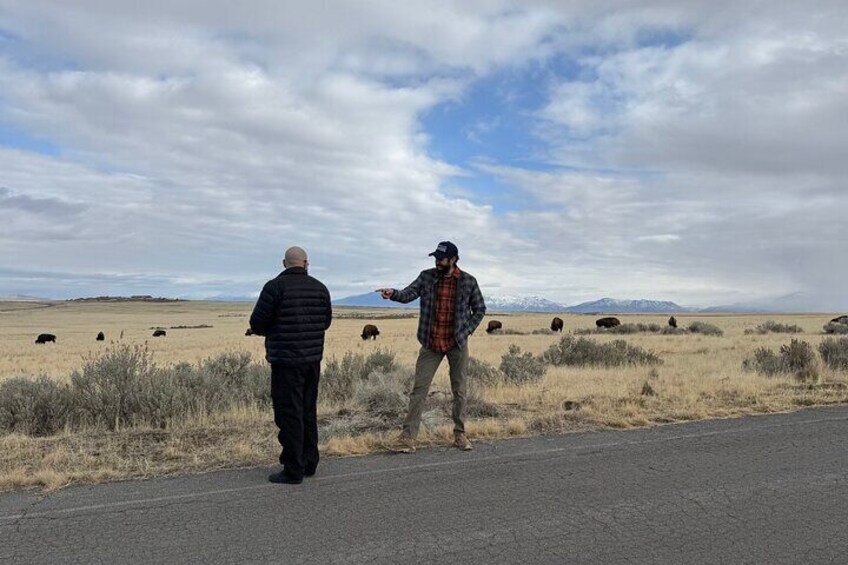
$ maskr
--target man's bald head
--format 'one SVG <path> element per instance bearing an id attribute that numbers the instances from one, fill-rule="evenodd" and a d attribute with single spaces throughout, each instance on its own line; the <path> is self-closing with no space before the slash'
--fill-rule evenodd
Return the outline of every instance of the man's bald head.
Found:
<path id="1" fill-rule="evenodd" d="M 294 246 L 286 250 L 283 264 L 285 268 L 298 267 L 306 267 L 308 262 L 306 251 L 300 247 Z"/>

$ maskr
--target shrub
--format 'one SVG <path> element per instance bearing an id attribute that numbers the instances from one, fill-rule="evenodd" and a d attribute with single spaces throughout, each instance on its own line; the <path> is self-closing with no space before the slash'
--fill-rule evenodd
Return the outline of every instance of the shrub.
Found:
<path id="1" fill-rule="evenodd" d="M 130 425 L 140 423 L 144 399 L 144 383 L 152 380 L 156 370 L 147 346 L 117 344 L 98 356 L 85 357 L 82 369 L 73 371 L 70 377 L 76 424 L 86 426 L 104 426 L 108 429 L 113 430 L 123 425 Z"/>
<path id="2" fill-rule="evenodd" d="M 546 371 L 546 367 L 543 360 L 528 352 L 522 354 L 520 348 L 515 344 L 510 345 L 507 353 L 502 356 L 500 366 L 500 370 L 504 375 L 505 381 L 512 384 L 520 384 L 540 381 Z"/>
<path id="3" fill-rule="evenodd" d="M 353 397 L 353 405 L 368 415 L 388 419 L 397 419 L 405 413 L 408 402 L 408 388 L 404 382 L 404 378 L 397 374 L 374 371 L 365 379 L 360 379 L 355 383 Z"/>
<path id="4" fill-rule="evenodd" d="M 655 323 L 643 323 L 626 323 L 618 326 L 607 328 L 598 328 L 590 329 L 588 328 L 578 329 L 573 332 L 576 335 L 605 334 L 621 334 L 626 335 L 638 333 L 659 333 L 663 331 L 663 327 Z"/>
<path id="5" fill-rule="evenodd" d="M 752 329 L 746 329 L 744 334 L 757 334 L 780 333 L 803 333 L 803 329 L 797 325 L 783 324 L 772 320 L 768 320 Z"/>
<path id="6" fill-rule="evenodd" d="M 340 403 L 349 400 L 353 394 L 356 383 L 366 379 L 374 371 L 389 373 L 396 369 L 395 354 L 388 351 L 376 350 L 368 355 L 346 352 L 340 361 L 335 357 L 328 360 L 323 370 L 319 386 L 319 397 L 331 403 Z"/>
<path id="7" fill-rule="evenodd" d="M 470 356 L 466 370 L 466 378 L 470 386 L 472 383 L 484 386 L 489 386 L 505 381 L 505 375 L 501 370 L 486 362 Z"/>
<path id="8" fill-rule="evenodd" d="M 833 322 L 828 322 L 823 328 L 824 333 L 829 334 L 848 334 L 848 324 L 845 324 Z"/>
<path id="9" fill-rule="evenodd" d="M 684 328 L 667 326 L 662 329 L 661 333 L 664 335 L 684 335 L 689 332 Z"/>
<path id="10" fill-rule="evenodd" d="M 502 371 L 488 363 L 471 357 L 466 368 L 466 414 L 471 417 L 496 417 L 502 412 L 498 406 L 485 400 L 483 394 L 485 387 L 505 382 L 506 378 Z M 450 415 L 450 399 L 446 397 L 443 409 Z"/>
<path id="11" fill-rule="evenodd" d="M 755 350 L 751 358 L 746 358 L 743 362 L 743 369 L 758 372 L 766 376 L 772 376 L 786 372 L 782 362 L 780 356 L 772 350 L 764 347 L 760 347 Z"/>
<path id="12" fill-rule="evenodd" d="M 635 346 L 628 345 L 624 340 L 617 340 L 604 344 L 600 344 L 583 337 L 576 339 L 572 336 L 565 336 L 556 344 L 550 346 L 543 356 L 545 362 L 555 365 L 584 366 L 588 365 L 605 366 L 637 365 L 642 364 L 659 364 L 663 361 L 654 353 Z"/>
<path id="13" fill-rule="evenodd" d="M 712 324 L 700 321 L 694 321 L 688 327 L 688 331 L 691 333 L 697 333 L 709 336 L 723 336 L 724 332 L 718 327 Z"/>
<path id="14" fill-rule="evenodd" d="M 538 328 L 533 330 L 529 333 L 532 335 L 552 335 L 556 333 L 548 328 Z"/>
<path id="15" fill-rule="evenodd" d="M 780 355 L 783 362 L 790 372 L 794 373 L 797 379 L 805 381 L 810 380 L 816 380 L 818 377 L 818 365 L 814 350 L 810 344 L 806 342 L 793 339 L 790 343 L 780 347 Z"/>
<path id="16" fill-rule="evenodd" d="M 522 331 L 509 328 L 501 328 L 492 331 L 491 334 L 496 335 L 527 335 L 527 332 Z"/>
<path id="17" fill-rule="evenodd" d="M 818 377 L 818 363 L 812 346 L 807 342 L 794 339 L 788 344 L 782 345 L 778 354 L 770 349 L 762 347 L 755 350 L 753 357 L 743 360 L 743 369 L 756 371 L 766 376 L 773 376 L 781 374 L 793 374 L 798 379 L 804 381 L 815 381 Z"/>
<path id="18" fill-rule="evenodd" d="M 823 361 L 833 370 L 848 370 L 848 338 L 825 338 L 819 345 L 819 352 Z"/>
<path id="19" fill-rule="evenodd" d="M 70 398 L 67 385 L 61 384 L 46 376 L 41 376 L 35 379 L 20 377 L 11 378 L 0 383 L 0 430 L 7 432 L 16 432 L 38 436 L 50 435 L 64 428 L 70 407 Z"/>

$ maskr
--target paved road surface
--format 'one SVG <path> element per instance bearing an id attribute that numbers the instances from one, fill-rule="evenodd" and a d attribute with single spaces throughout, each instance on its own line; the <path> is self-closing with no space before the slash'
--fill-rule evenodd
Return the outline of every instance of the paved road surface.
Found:
<path id="1" fill-rule="evenodd" d="M 414 454 L 324 460 L 316 477 L 297 487 L 264 482 L 271 466 L 184 477 L 69 488 L 40 499 L 34 492 L 0 495 L 0 563 L 319 563 L 440 563 L 538 563 L 801 564 L 848 564 L 848 406 L 779 415 L 696 423 L 630 431 L 607 431 L 479 444 L 471 454 L 449 449 L 424 450 Z"/>

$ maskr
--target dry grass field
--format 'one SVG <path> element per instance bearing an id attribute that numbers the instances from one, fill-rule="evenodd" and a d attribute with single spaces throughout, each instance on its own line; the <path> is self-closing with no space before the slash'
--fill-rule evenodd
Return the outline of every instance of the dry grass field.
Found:
<path id="1" fill-rule="evenodd" d="M 699 419 L 792 410 L 803 406 L 848 402 L 848 373 L 821 366 L 818 381 L 802 383 L 790 375 L 768 377 L 742 370 L 742 361 L 762 345 L 776 349 L 796 337 L 816 347 L 823 337 L 821 328 L 833 315 L 682 315 L 676 316 L 682 327 L 701 319 L 724 330 L 721 338 L 697 334 L 665 335 L 648 333 L 585 336 L 601 344 L 617 338 L 656 353 L 664 362 L 657 366 L 593 367 L 549 366 L 541 381 L 519 385 L 496 383 L 481 390 L 485 401 L 498 407 L 496 414 L 471 418 L 468 427 L 471 440 L 602 427 L 624 428 Z M 156 365 L 202 361 L 226 351 L 247 351 L 258 362 L 264 355 L 262 338 L 243 336 L 252 304 L 200 302 L 144 303 L 63 302 L 59 303 L 0 303 L 0 382 L 11 377 L 46 375 L 61 382 L 88 357 L 120 343 L 147 344 Z M 168 424 L 165 428 L 130 427 L 108 432 L 100 430 L 68 430 L 43 438 L 16 433 L 0 435 L 0 489 L 43 485 L 51 489 L 75 482 L 91 482 L 275 462 L 278 449 L 270 409 L 243 407 Z M 340 308 L 327 337 L 327 357 L 390 350 L 401 365 L 413 366 L 418 346 L 415 337 L 417 318 L 374 319 L 388 313 Z M 470 340 L 471 356 L 497 366 L 512 343 L 524 351 L 539 355 L 561 338 L 557 335 L 528 333 L 548 327 L 552 314 L 495 314 L 485 318 L 502 320 L 505 330 L 514 330 L 527 335 L 488 335 L 480 329 Z M 353 455 L 378 451 L 392 432 L 380 430 L 336 435 L 321 440 L 324 455 Z M 423 444 L 447 444 L 452 430 L 448 419 L 433 420 L 419 438 Z M 744 331 L 770 319 L 799 326 L 804 333 L 749 335 Z M 593 328 L 595 316 L 563 315 L 565 332 Z M 319 409 L 322 426 L 329 425 L 340 412 L 340 406 L 323 402 Z M 446 365 L 434 381 L 434 398 L 449 396 Z M 623 323 L 666 323 L 667 316 L 620 315 Z M 363 342 L 359 336 L 364 323 L 376 323 L 382 333 L 376 341 Z M 57 334 L 57 344 L 34 345 L 35 336 L 43 332 Z M 153 326 L 167 328 L 167 338 L 151 338 Z M 106 334 L 105 342 L 94 341 L 98 330 Z M 212 328 L 175 329 L 171 327 L 202 325 Z"/>

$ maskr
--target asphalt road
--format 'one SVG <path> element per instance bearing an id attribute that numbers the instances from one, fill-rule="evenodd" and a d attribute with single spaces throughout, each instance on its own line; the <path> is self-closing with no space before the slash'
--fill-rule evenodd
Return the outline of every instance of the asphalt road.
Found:
<path id="1" fill-rule="evenodd" d="M 478 444 L 470 454 L 451 449 L 426 449 L 413 454 L 323 460 L 318 475 L 298 486 L 269 484 L 265 480 L 273 466 L 174 478 L 68 488 L 45 497 L 23 492 L 0 495 L 0 563 L 366 563 L 370 565 L 386 563 L 536 563 L 803 564 L 848 564 L 848 406 L 778 415 L 696 423 L 630 431 L 606 431 Z"/>

